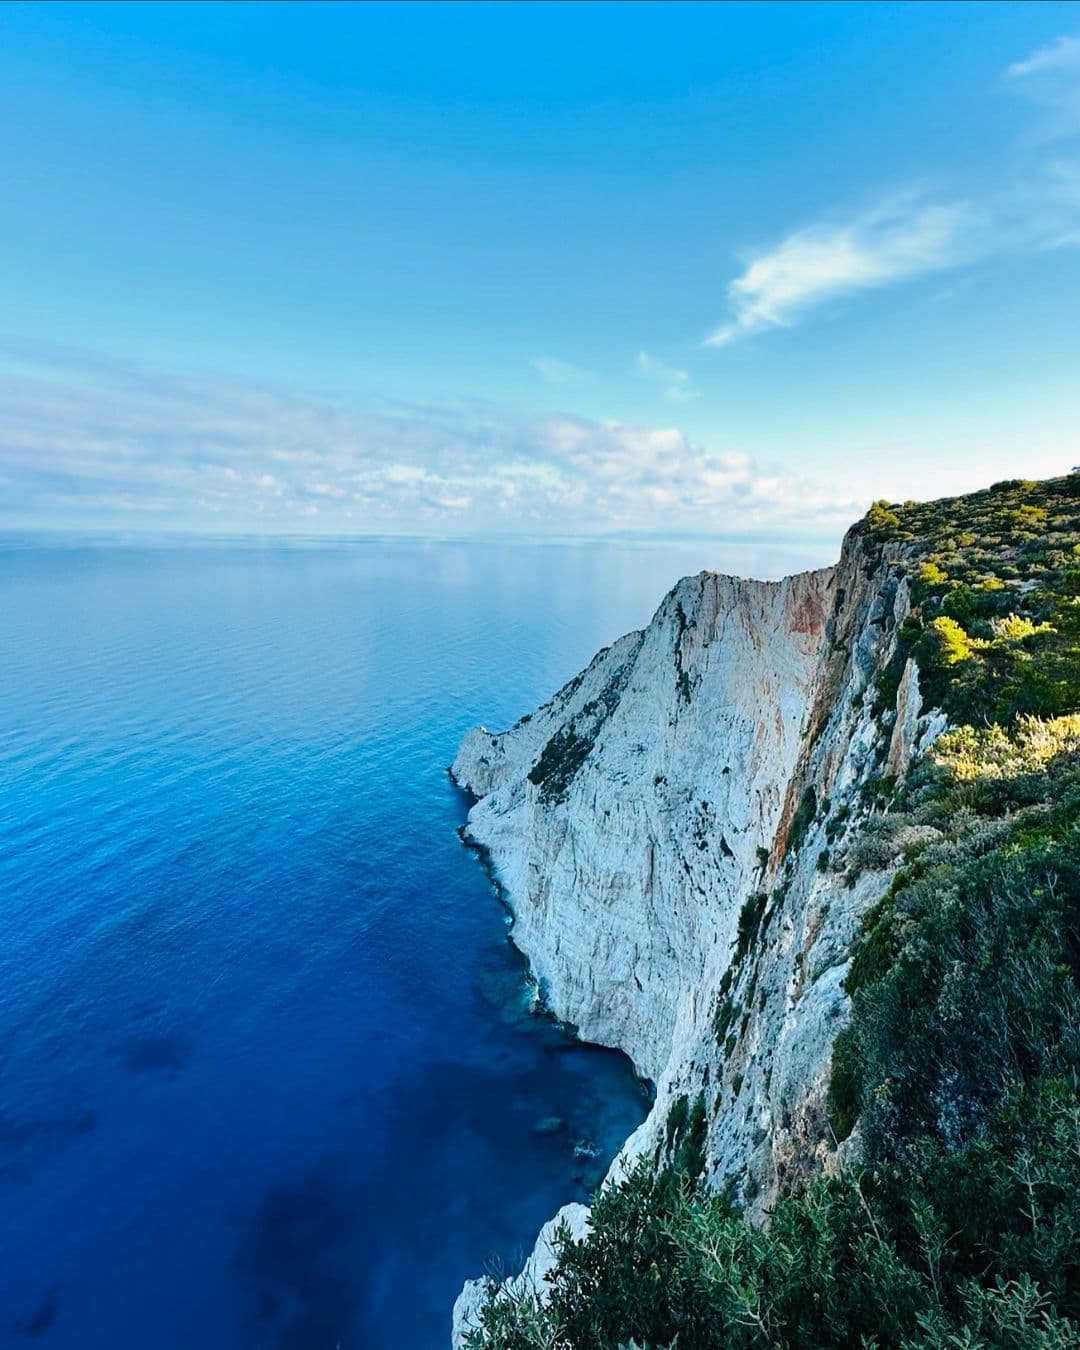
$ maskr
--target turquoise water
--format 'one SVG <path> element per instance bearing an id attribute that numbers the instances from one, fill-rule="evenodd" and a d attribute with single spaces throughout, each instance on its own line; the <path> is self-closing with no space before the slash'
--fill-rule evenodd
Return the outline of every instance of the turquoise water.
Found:
<path id="1" fill-rule="evenodd" d="M 340 545 L 56 546 L 8 539 L 0 555 L 0 1339 L 54 1350 L 427 1349 L 444 1346 L 456 1289 L 493 1255 L 511 1265 L 557 1206 L 584 1194 L 648 1105 L 622 1056 L 575 1045 L 552 1023 L 526 1015 L 522 972 L 484 873 L 455 837 L 466 807 L 444 773 L 462 733 L 477 719 L 503 726 L 547 696 L 603 643 L 645 621 L 672 579 L 713 561 L 700 550 L 360 542 Z M 552 1115 L 567 1122 L 558 1133 L 536 1131 Z M 584 1140 L 597 1157 L 574 1156 Z"/>

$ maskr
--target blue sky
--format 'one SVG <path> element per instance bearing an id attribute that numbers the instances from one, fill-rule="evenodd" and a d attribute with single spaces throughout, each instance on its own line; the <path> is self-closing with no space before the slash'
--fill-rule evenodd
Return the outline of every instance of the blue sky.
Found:
<path id="1" fill-rule="evenodd" d="M 1009 476 L 1062 472 L 1080 459 L 1080 10 L 1078 5 L 54 5 L 0 7 L 0 527 L 465 533 L 835 533 L 873 497 L 933 496 Z"/>

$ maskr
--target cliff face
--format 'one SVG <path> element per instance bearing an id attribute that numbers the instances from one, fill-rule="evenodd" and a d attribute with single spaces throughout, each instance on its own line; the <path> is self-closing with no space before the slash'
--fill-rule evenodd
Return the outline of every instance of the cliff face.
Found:
<path id="1" fill-rule="evenodd" d="M 923 717 L 915 667 L 905 668 L 893 708 L 875 707 L 871 682 L 890 660 L 909 603 L 905 586 L 890 576 L 889 559 L 853 531 L 836 567 L 766 583 L 704 573 L 677 583 L 646 629 L 618 640 L 540 710 L 501 735 L 475 728 L 461 745 L 451 773 L 478 799 L 469 816 L 466 837 L 486 850 L 514 917 L 512 938 L 528 960 L 546 1004 L 590 1041 L 623 1049 L 656 1087 L 656 1103 L 612 1167 L 615 1175 L 641 1154 L 667 1151 L 689 1136 L 711 1185 L 735 1181 L 750 1212 L 762 1212 L 779 1187 L 829 1161 L 824 1099 L 832 1044 L 847 1012 L 841 984 L 858 918 L 885 890 L 892 874 L 864 860 L 852 868 L 846 854 L 873 807 L 868 785 L 883 774 L 898 776 L 944 727 L 941 716 Z M 473 1283 L 455 1309 L 455 1334 L 460 1338 L 479 1296 Z"/>

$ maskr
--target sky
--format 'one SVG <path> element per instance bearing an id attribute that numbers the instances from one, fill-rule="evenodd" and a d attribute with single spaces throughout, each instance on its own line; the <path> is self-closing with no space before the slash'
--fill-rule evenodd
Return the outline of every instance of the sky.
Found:
<path id="1" fill-rule="evenodd" d="M 0 15 L 0 528 L 222 533 L 835 536 L 875 498 L 925 498 L 982 487 L 999 478 L 1063 473 L 1080 461 L 1080 4 L 410 4 L 6 4 Z"/>

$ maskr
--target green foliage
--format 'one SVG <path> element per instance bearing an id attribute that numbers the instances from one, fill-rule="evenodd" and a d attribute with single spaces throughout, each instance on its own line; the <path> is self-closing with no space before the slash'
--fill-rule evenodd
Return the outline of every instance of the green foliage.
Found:
<path id="1" fill-rule="evenodd" d="M 538 787 L 541 800 L 557 804 L 565 799 L 572 781 L 590 753 L 606 720 L 618 705 L 625 681 L 632 667 L 632 660 L 628 660 L 614 671 L 596 696 L 583 703 L 577 713 L 568 723 L 559 727 L 542 749 L 540 755 L 528 774 L 528 780 Z M 564 702 L 578 690 L 584 678 L 584 671 L 567 684 L 558 696 Z"/>
<path id="2" fill-rule="evenodd" d="M 684 663 L 683 646 L 686 634 L 694 625 L 690 623 L 680 600 L 675 606 L 676 628 L 674 648 L 677 687 L 681 700 L 690 703 L 693 688 L 693 684 Z"/>
<path id="3" fill-rule="evenodd" d="M 826 839 L 831 845 L 842 834 L 851 815 L 851 811 L 849 805 L 843 804 L 831 815 L 826 823 Z"/>
<path id="4" fill-rule="evenodd" d="M 735 952 L 732 961 L 734 965 L 746 956 L 757 934 L 768 899 L 767 893 L 758 892 L 751 895 L 744 903 L 740 911 L 738 922 Z"/>
<path id="5" fill-rule="evenodd" d="M 850 1136 L 858 1118 L 860 1106 L 859 1096 L 862 1081 L 857 1046 L 852 1028 L 846 1026 L 837 1036 L 833 1049 L 832 1067 L 827 1098 L 827 1103 L 830 1125 L 837 1141 L 842 1141 Z"/>
<path id="6" fill-rule="evenodd" d="M 871 708 L 875 718 L 879 718 L 885 713 L 895 708 L 900 685 L 912 643 L 901 635 L 891 659 L 877 674 L 873 683 L 873 698 Z"/>
<path id="7" fill-rule="evenodd" d="M 787 849 L 790 855 L 798 852 L 817 813 L 817 796 L 813 786 L 809 786 L 805 790 L 800 800 L 799 806 L 792 820 L 787 839 Z"/>
<path id="8" fill-rule="evenodd" d="M 699 1094 L 692 1100 L 684 1094 L 677 1097 L 670 1108 L 665 1127 L 665 1149 L 669 1164 L 688 1185 L 696 1181 L 704 1167 L 704 1154 L 707 1126 L 704 1096 Z"/>
<path id="9" fill-rule="evenodd" d="M 728 1034 L 734 1022 L 739 1010 L 730 994 L 726 994 L 721 997 L 714 1018 L 714 1033 L 718 1045 L 724 1045 Z"/>
<path id="10" fill-rule="evenodd" d="M 986 492 L 925 504 L 908 503 L 891 509 L 898 522 L 887 531 L 897 570 L 907 576 L 916 610 L 912 622 L 926 629 L 914 648 L 926 702 L 943 707 L 954 723 L 1009 723 L 1025 713 L 1049 717 L 1080 710 L 1080 569 L 1076 565 L 1080 543 L 1080 474 L 1039 483 L 1019 479 L 999 484 Z M 896 670 L 881 675 L 875 709 L 881 712 L 895 701 Z M 902 633 L 899 655 L 906 655 L 910 633 Z"/>
<path id="11" fill-rule="evenodd" d="M 918 580 L 924 586 L 930 588 L 941 586 L 948 582 L 948 574 L 935 562 L 929 561 L 920 564 L 917 572 Z"/>
<path id="12" fill-rule="evenodd" d="M 571 724 L 559 728 L 544 746 L 538 759 L 528 774 L 528 780 L 539 787 L 541 797 L 550 801 L 563 800 L 575 775 L 591 751 L 594 742 L 590 736 L 577 733 Z"/>
<path id="13" fill-rule="evenodd" d="M 1080 951 L 1077 917 L 1080 912 L 1080 808 L 1075 797 L 1048 816 L 1041 808 L 1022 813 L 999 845 L 983 853 L 978 842 L 959 848 L 952 863 L 912 868 L 873 917 L 865 939 L 858 944 L 848 984 L 854 995 L 852 1027 L 858 1074 L 846 1055 L 836 1065 L 846 1080 L 835 1095 L 850 1111 L 853 1095 L 861 1109 L 863 1130 L 873 1157 L 904 1158 L 928 1138 L 952 1149 L 981 1137 L 1004 1102 L 1043 1080 L 1080 1081 Z"/>
<path id="14" fill-rule="evenodd" d="M 997 725 L 986 727 L 961 726 L 944 734 L 933 748 L 919 778 L 928 782 L 930 799 L 939 802 L 946 818 L 960 810 L 975 811 L 984 816 L 999 816 L 1016 808 L 1051 802 L 1076 785 L 1080 766 L 1080 714 L 1048 719 L 1023 716 L 1008 730 Z"/>
<path id="15" fill-rule="evenodd" d="M 586 1240 L 574 1242 L 565 1226 L 556 1240 L 558 1259 L 541 1306 L 532 1289 L 501 1297 L 492 1290 L 481 1314 L 483 1328 L 469 1339 L 474 1350 L 624 1350 L 629 1345 L 697 1350 L 818 1350 L 822 1347 L 877 1347 L 881 1350 L 936 1350 L 940 1347 L 1016 1347 L 1025 1350 L 1064 1350 L 1079 1343 L 1080 1196 L 1075 1185 L 1080 1149 L 1080 1114 L 1046 1105 L 1035 1101 L 1027 1123 L 1003 1122 L 1011 1152 L 980 1142 L 955 1155 L 929 1149 L 912 1168 L 882 1167 L 871 1174 L 818 1178 L 800 1195 L 780 1197 L 767 1230 L 745 1222 L 725 1195 L 704 1193 L 676 1168 L 654 1169 L 643 1161 L 623 1183 L 597 1193 Z"/>
<path id="16" fill-rule="evenodd" d="M 918 651 L 924 665 L 933 669 L 947 669 L 972 658 L 973 652 L 971 641 L 964 629 L 952 617 L 940 616 L 930 622 L 919 644 Z"/>
<path id="17" fill-rule="evenodd" d="M 665 1140 L 668 1150 L 672 1148 L 675 1140 L 685 1127 L 689 1107 L 688 1098 L 684 1095 L 680 1095 L 674 1101 L 669 1111 L 665 1128 Z"/>
<path id="18" fill-rule="evenodd" d="M 673 1168 L 687 1186 L 697 1182 L 704 1168 L 707 1127 L 705 1101 L 704 1096 L 699 1094 L 692 1102 L 686 1115 L 685 1123 L 674 1137 L 671 1159 Z"/>
<path id="19" fill-rule="evenodd" d="M 900 526 L 900 518 L 895 509 L 885 500 L 880 500 L 873 503 L 865 518 L 866 526 L 872 537 L 879 539 L 886 539 L 894 537 Z"/>

